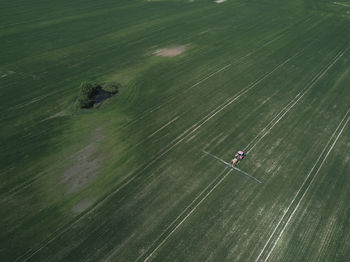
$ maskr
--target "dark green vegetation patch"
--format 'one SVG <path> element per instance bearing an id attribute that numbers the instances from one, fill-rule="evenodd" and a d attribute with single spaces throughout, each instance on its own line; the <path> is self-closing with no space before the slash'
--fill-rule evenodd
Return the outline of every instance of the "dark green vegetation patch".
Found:
<path id="1" fill-rule="evenodd" d="M 95 104 L 100 103 L 105 100 L 118 93 L 120 88 L 120 84 L 116 82 L 110 82 L 102 85 L 92 82 L 82 82 L 80 86 L 80 91 L 77 99 L 76 102 L 77 107 L 82 108 L 90 108 Z"/>

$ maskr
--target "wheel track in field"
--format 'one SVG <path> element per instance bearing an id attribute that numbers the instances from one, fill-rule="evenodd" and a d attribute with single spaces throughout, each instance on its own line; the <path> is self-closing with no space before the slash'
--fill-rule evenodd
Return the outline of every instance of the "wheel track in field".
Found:
<path id="1" fill-rule="evenodd" d="M 146 252 L 137 259 L 137 261 L 148 261 L 153 255 L 185 221 L 206 198 L 212 193 L 214 189 L 222 183 L 227 176 L 231 170 L 223 176 L 219 181 L 219 179 L 222 175 L 222 173 L 217 177 L 196 197 L 166 229 L 164 233 L 160 235 L 158 239 L 154 241 Z M 347 48 L 338 52 L 334 58 L 312 78 L 300 92 L 291 100 L 287 104 L 270 122 L 266 127 L 261 130 L 258 134 L 246 147 L 247 148 L 254 143 L 250 148 L 247 153 L 253 149 L 257 143 L 258 143 L 269 133 L 272 128 L 278 124 L 283 117 L 289 112 L 310 89 L 325 75 L 328 71 L 344 54 L 349 48 Z M 200 200 L 180 222 L 176 224 L 176 223 L 185 213 L 204 193 L 208 191 L 209 187 L 211 190 L 206 194 Z M 150 249 L 154 246 L 156 247 L 152 250 Z M 165 233 L 171 231 L 167 234 Z"/>
<path id="2" fill-rule="evenodd" d="M 85 217 L 101 206 L 109 199 L 133 181 L 138 178 L 139 178 L 143 171 L 147 169 L 175 147 L 195 132 L 200 128 L 206 123 L 231 104 L 243 95 L 250 91 L 268 77 L 286 64 L 292 59 L 299 55 L 303 51 L 299 51 L 278 65 L 271 71 L 258 79 L 252 82 L 247 86 L 238 94 L 234 95 L 227 99 L 221 104 L 214 109 L 209 113 L 186 130 L 180 135 L 170 142 L 166 148 L 161 152 L 151 161 L 144 165 L 124 179 L 125 182 L 122 182 L 121 184 L 114 188 L 96 203 L 92 207 L 86 211 L 77 216 L 76 219 L 69 223 L 64 225 L 58 229 L 50 236 L 45 240 L 44 240 L 39 248 L 35 250 L 30 250 L 23 255 L 17 258 L 15 261 L 24 260 L 22 261 L 27 261 L 60 236 L 66 232 L 74 226 L 79 222 Z"/>
<path id="3" fill-rule="evenodd" d="M 247 154 L 259 143 L 280 120 L 298 103 L 309 90 L 311 90 L 314 85 L 327 73 L 330 68 L 332 68 L 335 63 L 347 52 L 349 48 L 346 48 L 346 49 L 339 51 L 333 59 L 320 71 L 312 78 L 310 82 L 306 84 L 304 88 L 285 106 L 271 121 L 264 129 L 260 131 L 256 137 L 249 143 L 245 149 L 247 150 Z"/>
<path id="4" fill-rule="evenodd" d="M 321 169 L 327 158 L 337 142 L 343 131 L 347 125 L 350 119 L 349 112 L 350 114 L 350 107 L 340 122 L 320 154 L 318 158 L 312 168 L 309 172 L 289 205 L 287 209 L 282 216 L 277 225 L 268 239 L 265 244 L 255 261 L 267 261 L 272 253 L 275 247 L 295 213 L 298 209 L 304 197 L 308 191 L 315 178 Z M 272 247 L 268 251 L 267 249 L 268 245 Z M 263 255 L 267 252 L 266 256 Z M 331 144 L 332 140 L 334 142 Z M 326 152 L 327 148 L 329 150 Z M 317 170 L 315 168 L 318 166 Z"/>
<path id="5" fill-rule="evenodd" d="M 167 230 L 168 230 L 172 229 L 169 234 L 165 236 L 165 237 L 145 259 L 142 259 L 144 255 L 143 255 L 136 260 L 137 261 L 143 260 L 144 261 L 148 261 L 152 256 L 167 240 L 186 220 L 197 208 L 218 186 L 222 183 L 232 170 L 232 169 L 225 173 L 226 169 L 227 170 L 227 166 L 214 180 L 214 181 L 209 184 L 191 203 L 190 205 L 186 207 L 178 217 L 168 226 Z M 184 214 L 185 216 L 179 223 L 175 225 L 176 221 L 181 218 Z M 190 210 L 191 206 L 198 200 L 200 201 L 191 209 Z M 187 209 L 188 210 L 190 211 L 186 214 Z M 111 255 L 111 257 L 107 259 L 107 261 L 112 257 Z M 224 173 L 226 174 L 222 176 L 223 172 Z M 201 198 L 199 198 L 203 195 L 205 195 Z"/>

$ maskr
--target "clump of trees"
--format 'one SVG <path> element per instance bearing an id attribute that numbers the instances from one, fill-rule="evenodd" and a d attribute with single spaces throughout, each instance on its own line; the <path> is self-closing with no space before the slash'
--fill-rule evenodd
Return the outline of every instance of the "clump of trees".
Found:
<path id="1" fill-rule="evenodd" d="M 76 101 L 76 106 L 79 108 L 90 108 L 95 104 L 96 100 L 96 98 L 101 92 L 105 94 L 109 94 L 109 96 L 106 96 L 107 98 L 113 95 L 118 93 L 121 86 L 118 82 L 109 82 L 102 84 L 103 85 L 93 82 L 85 81 L 81 83 L 80 88 L 79 94 Z"/>
<path id="2" fill-rule="evenodd" d="M 95 92 L 96 94 L 98 86 L 96 83 L 86 82 L 82 82 L 80 86 L 80 91 L 76 102 L 78 107 L 81 108 L 88 108 L 92 106 L 94 102 L 93 98 Z"/>

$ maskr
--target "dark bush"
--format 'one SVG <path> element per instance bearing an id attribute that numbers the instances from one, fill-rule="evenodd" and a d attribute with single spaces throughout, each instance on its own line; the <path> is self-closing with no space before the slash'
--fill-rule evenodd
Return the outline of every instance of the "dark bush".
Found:
<path id="1" fill-rule="evenodd" d="M 76 101 L 76 106 L 79 108 L 91 108 L 94 104 L 99 103 L 118 93 L 121 86 L 119 83 L 115 82 L 108 82 L 102 85 L 92 82 L 86 82 L 86 81 L 81 83 L 78 97 Z"/>
<path id="2" fill-rule="evenodd" d="M 82 82 L 80 86 L 80 92 L 77 101 L 77 106 L 80 108 L 88 108 L 92 106 L 94 102 L 94 98 L 93 100 L 94 95 L 99 87 L 100 86 L 95 83 L 89 82 Z"/>

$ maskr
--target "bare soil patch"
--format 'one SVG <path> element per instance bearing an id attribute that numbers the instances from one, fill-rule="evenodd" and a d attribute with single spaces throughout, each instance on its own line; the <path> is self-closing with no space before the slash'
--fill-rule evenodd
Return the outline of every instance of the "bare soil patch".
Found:
<path id="1" fill-rule="evenodd" d="M 72 165 L 65 170 L 61 178 L 61 182 L 64 186 L 65 190 L 65 194 L 69 194 L 77 192 L 81 190 L 97 179 L 100 172 L 105 155 L 103 154 L 98 154 L 98 148 L 99 142 L 103 140 L 104 136 L 100 133 L 103 131 L 99 128 L 96 133 L 92 139 L 92 142 L 74 154 L 72 158 Z"/>
<path id="2" fill-rule="evenodd" d="M 96 144 L 90 144 L 81 150 L 75 155 L 74 160 L 75 164 L 66 170 L 64 173 L 61 181 L 65 186 L 67 194 L 73 193 L 78 191 L 82 189 L 96 179 L 98 174 L 98 171 L 101 165 L 100 166 L 101 158 L 94 158 L 93 155 L 96 150 Z"/>
<path id="3" fill-rule="evenodd" d="M 186 45 L 181 45 L 183 46 L 179 46 L 167 48 L 159 49 L 154 52 L 154 55 L 158 56 L 169 57 L 173 57 L 179 55 L 185 51 L 187 47 Z"/>

